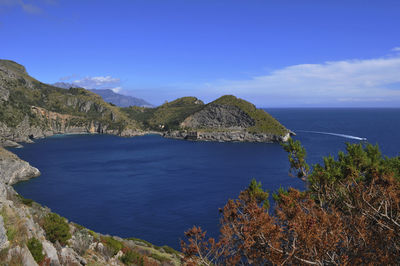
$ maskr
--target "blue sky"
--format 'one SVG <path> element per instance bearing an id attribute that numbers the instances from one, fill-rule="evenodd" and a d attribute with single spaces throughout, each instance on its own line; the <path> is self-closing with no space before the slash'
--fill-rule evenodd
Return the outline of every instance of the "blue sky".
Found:
<path id="1" fill-rule="evenodd" d="M 59 81 L 74 82 L 88 88 L 111 88 L 121 93 L 141 97 L 156 105 L 183 96 L 196 96 L 207 102 L 225 94 L 233 94 L 251 101 L 261 107 L 400 107 L 400 1 L 378 0 L 374 1 L 338 0 L 279 0 L 273 1 L 239 0 L 124 0 L 104 1 L 96 0 L 67 1 L 57 0 L 0 0 L 0 58 L 13 60 L 26 66 L 29 73 L 40 81 L 51 83 Z"/>

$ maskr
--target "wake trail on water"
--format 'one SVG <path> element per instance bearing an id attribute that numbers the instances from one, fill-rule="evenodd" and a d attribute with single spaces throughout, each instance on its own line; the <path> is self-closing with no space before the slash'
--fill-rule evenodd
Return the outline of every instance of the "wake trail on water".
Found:
<path id="1" fill-rule="evenodd" d="M 359 137 L 350 135 L 335 133 L 327 132 L 313 131 L 297 130 L 296 132 L 312 133 L 328 135 L 336 136 L 351 139 L 363 141 L 366 141 L 367 139 L 368 138 Z"/>

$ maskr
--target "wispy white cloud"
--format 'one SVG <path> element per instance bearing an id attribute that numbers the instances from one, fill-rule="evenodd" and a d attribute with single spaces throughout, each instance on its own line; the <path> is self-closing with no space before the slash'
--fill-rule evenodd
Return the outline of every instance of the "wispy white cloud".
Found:
<path id="1" fill-rule="evenodd" d="M 36 6 L 32 4 L 25 3 L 22 1 L 20 1 L 20 5 L 24 12 L 31 14 L 38 14 L 42 13 L 42 9 L 37 6 Z"/>
<path id="2" fill-rule="evenodd" d="M 122 89 L 122 87 L 118 87 L 120 86 L 113 88 L 110 89 L 114 92 L 117 93 L 119 93 Z"/>
<path id="3" fill-rule="evenodd" d="M 400 46 L 399 47 L 395 47 L 391 50 L 393 51 L 398 52 L 400 52 Z"/>
<path id="4" fill-rule="evenodd" d="M 22 9 L 25 13 L 37 15 L 43 13 L 43 9 L 39 6 L 42 4 L 48 5 L 52 5 L 56 4 L 58 0 L 42 0 L 38 1 L 38 0 L 34 1 L 20 0 L 0 0 L 0 8 L 3 7 L 18 7 Z"/>
<path id="5" fill-rule="evenodd" d="M 112 89 L 116 91 L 120 91 L 122 88 L 118 85 L 120 85 L 120 79 L 109 76 L 98 76 L 94 77 L 87 77 L 80 79 L 74 80 L 72 83 L 78 86 L 80 86 L 87 89 Z"/>
<path id="6" fill-rule="evenodd" d="M 320 64 L 303 64 L 290 66 L 273 71 L 265 75 L 257 76 L 242 80 L 221 80 L 204 85 L 202 90 L 204 94 L 234 94 L 253 101 L 259 105 L 269 106 L 318 105 L 331 106 L 354 103 L 369 105 L 376 103 L 383 106 L 386 102 L 400 106 L 400 55 L 395 57 L 358 60 L 333 61 Z"/>

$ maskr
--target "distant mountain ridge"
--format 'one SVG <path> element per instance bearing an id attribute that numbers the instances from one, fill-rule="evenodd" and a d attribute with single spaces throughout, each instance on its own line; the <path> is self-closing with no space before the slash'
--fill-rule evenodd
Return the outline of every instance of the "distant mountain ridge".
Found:
<path id="1" fill-rule="evenodd" d="M 105 102 L 108 102 L 120 107 L 138 106 L 141 107 L 153 107 L 153 105 L 143 99 L 131 96 L 119 94 L 109 89 L 89 89 L 89 91 L 91 91 L 102 97 Z M 81 87 L 73 83 L 62 82 L 58 82 L 51 85 L 65 89 L 76 88 Z"/>
<path id="2" fill-rule="evenodd" d="M 91 89 L 90 91 L 94 92 L 102 97 L 104 101 L 109 102 L 116 105 L 116 106 L 123 107 L 135 106 L 146 107 L 153 107 L 153 105 L 142 99 L 131 96 L 124 95 L 116 93 L 113 91 L 109 89 Z"/>
<path id="3" fill-rule="evenodd" d="M 74 88 L 78 88 L 81 86 L 78 86 L 72 83 L 62 82 L 55 82 L 57 83 L 50 84 L 50 85 L 60 88 L 67 89 Z"/>

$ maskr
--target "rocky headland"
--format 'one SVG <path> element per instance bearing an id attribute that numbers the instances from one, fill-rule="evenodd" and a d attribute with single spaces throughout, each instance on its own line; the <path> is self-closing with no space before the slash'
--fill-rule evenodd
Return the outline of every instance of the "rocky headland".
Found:
<path id="1" fill-rule="evenodd" d="M 213 102 L 205 106 L 199 111 L 187 117 L 180 124 L 180 130 L 171 130 L 163 134 L 164 137 L 182 139 L 205 141 L 232 142 L 286 142 L 290 137 L 294 133 L 286 129 L 266 113 L 258 109 L 253 105 L 233 96 L 223 96 L 215 102 L 225 98 L 229 100 L 229 104 L 220 104 Z M 271 129 L 267 130 L 260 130 L 259 128 L 261 123 L 257 119 L 252 113 L 257 111 L 261 114 L 263 119 L 269 119 L 268 123 Z M 246 108 L 241 108 L 239 103 L 243 103 L 252 111 L 246 112 Z"/>
<path id="2" fill-rule="evenodd" d="M 201 141 L 236 142 L 285 142 L 295 133 L 287 129 L 270 115 L 261 109 L 257 109 L 254 105 L 244 100 L 231 95 L 225 95 L 207 105 L 195 97 L 186 97 L 180 98 L 172 102 L 164 104 L 156 108 L 147 109 L 134 107 L 122 109 L 126 114 L 133 119 L 145 125 L 146 128 L 161 132 L 164 137 L 170 138 Z"/>
<path id="3" fill-rule="evenodd" d="M 106 102 L 98 95 L 82 88 L 71 87 L 67 90 L 43 83 L 29 76 L 24 67 L 12 61 L 6 60 L 0 60 L 0 146 L 18 147 L 20 142 L 31 142 L 37 138 L 41 138 L 57 134 L 110 134 L 122 136 L 135 136 L 147 134 L 159 134 L 166 137 L 204 141 L 238 141 L 261 142 L 277 142 L 286 141 L 292 133 L 266 112 L 243 100 L 230 95 L 223 96 L 209 104 L 205 104 L 200 100 L 194 97 L 183 97 L 155 108 L 150 108 L 133 106 L 122 108 Z"/>

